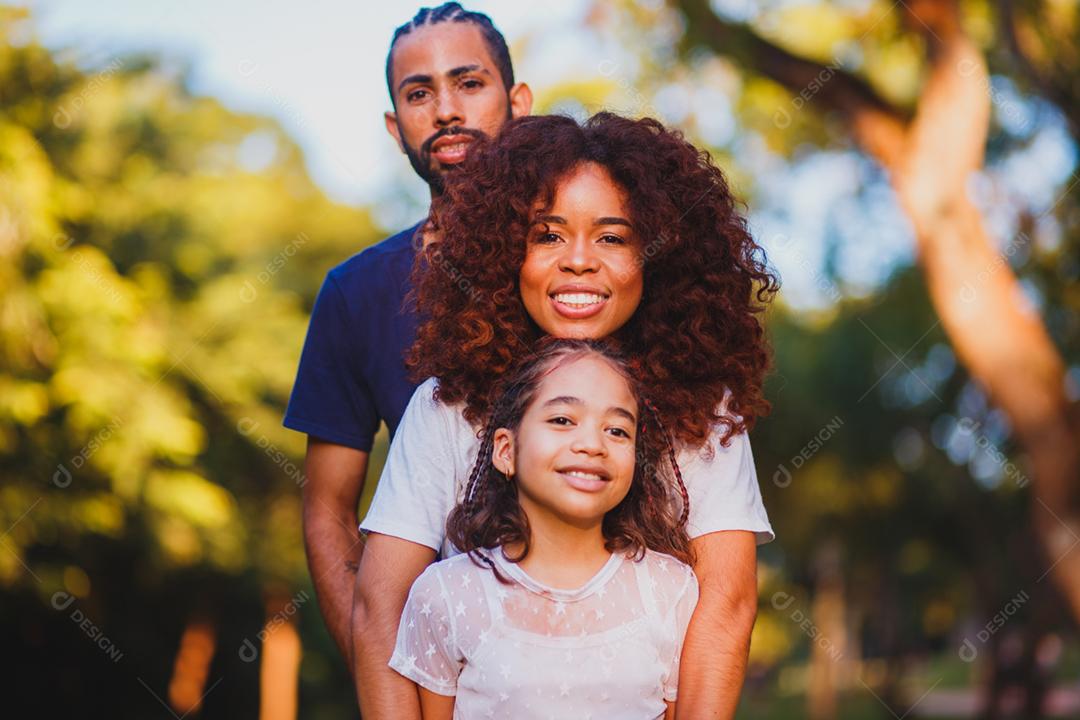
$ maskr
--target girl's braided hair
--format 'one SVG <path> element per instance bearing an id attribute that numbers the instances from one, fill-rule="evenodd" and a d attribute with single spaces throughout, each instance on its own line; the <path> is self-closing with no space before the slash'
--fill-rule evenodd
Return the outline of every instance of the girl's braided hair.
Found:
<path id="1" fill-rule="evenodd" d="M 469 553 L 475 563 L 491 568 L 499 579 L 505 581 L 481 550 L 520 545 L 520 553 L 506 555 L 512 562 L 521 562 L 530 550 L 530 529 L 527 517 L 519 503 L 517 484 L 508 480 L 492 463 L 494 433 L 501 427 L 516 433 L 544 378 L 558 367 L 588 355 L 599 355 L 627 380 L 639 406 L 633 479 L 627 496 L 603 518 L 603 532 L 609 552 L 624 552 L 640 559 L 646 549 L 669 554 L 686 563 L 693 562 L 686 530 L 689 500 L 669 434 L 653 404 L 641 392 L 614 340 L 565 339 L 546 337 L 538 342 L 533 353 L 508 372 L 493 394 L 492 409 L 483 430 L 478 455 L 462 496 L 447 520 L 447 537 L 460 551 Z M 661 472 L 664 462 L 670 462 L 678 494 Z"/>

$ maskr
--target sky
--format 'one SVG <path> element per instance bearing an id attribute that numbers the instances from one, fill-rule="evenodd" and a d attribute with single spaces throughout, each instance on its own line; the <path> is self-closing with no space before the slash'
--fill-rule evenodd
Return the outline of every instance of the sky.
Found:
<path id="1" fill-rule="evenodd" d="M 149 51 L 189 67 L 192 92 L 213 96 L 234 110 L 270 115 L 301 145 L 313 179 L 336 201 L 371 207 L 383 228 L 401 228 L 417 220 L 427 206 L 428 192 L 384 129 L 382 115 L 390 106 L 384 75 L 385 57 L 394 28 L 410 19 L 421 4 L 415 0 L 261 0 L 28 0 L 40 40 L 53 50 L 64 52 L 85 68 L 103 68 L 126 53 Z M 812 153 L 793 163 L 769 153 L 751 128 L 737 127 L 728 96 L 713 86 L 663 88 L 646 108 L 677 125 L 693 107 L 700 131 L 715 146 L 726 146 L 739 163 L 753 172 L 758 191 L 750 208 L 751 229 L 784 279 L 784 295 L 789 305 L 810 310 L 827 308 L 842 296 L 869 294 L 898 266 L 914 261 L 912 232 L 877 168 L 853 152 L 831 151 Z M 562 81 L 605 76 L 634 98 L 634 50 L 621 47 L 613 33 L 595 31 L 585 22 L 593 0 L 547 0 L 543 3 L 512 0 L 469 0 L 465 6 L 489 14 L 509 42 L 517 76 L 541 91 Z M 1076 150 L 1060 122 L 1034 123 L 1024 115 L 1031 110 L 1001 78 L 990 89 L 996 117 L 1016 135 L 1031 135 L 1029 146 L 972 181 L 972 190 L 1002 248 L 1016 235 L 1015 218 L 1021 204 L 1039 213 L 1052 206 L 1076 166 Z M 745 0 L 713 0 L 714 6 L 733 16 Z M 843 281 L 839 288 L 825 269 L 832 248 L 840 248 L 832 264 Z M 258 142 L 246 149 L 258 156 Z"/>
<path id="2" fill-rule="evenodd" d="M 314 180 L 334 199 L 354 204 L 377 203 L 390 181 L 403 182 L 414 195 L 423 196 L 426 190 L 384 129 L 382 114 L 390 107 L 384 76 L 385 57 L 394 28 L 410 19 L 422 3 L 415 1 L 310 0 L 306 2 L 275 0 L 140 0 L 33 0 L 21 3 L 32 8 L 40 40 L 51 49 L 68 49 L 82 66 L 103 67 L 119 55 L 133 51 L 151 51 L 190 65 L 192 91 L 216 97 L 235 110 L 271 115 L 301 144 Z M 528 30 L 544 34 L 544 46 L 514 60 L 517 75 L 541 86 L 573 74 L 583 64 L 596 67 L 605 52 L 581 36 L 588 0 L 559 0 L 544 3 L 474 0 L 466 7 L 490 14 L 511 45 Z"/>

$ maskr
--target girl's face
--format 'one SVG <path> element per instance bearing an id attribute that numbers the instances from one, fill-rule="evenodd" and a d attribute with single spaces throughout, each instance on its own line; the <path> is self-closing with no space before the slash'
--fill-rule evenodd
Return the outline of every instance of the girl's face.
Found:
<path id="1" fill-rule="evenodd" d="M 584 163 L 556 185 L 553 207 L 538 219 L 548 225 L 534 225 L 527 240 L 526 256 L 519 275 L 520 293 L 527 312 L 543 331 L 556 337 L 579 338 L 600 338 L 610 335 L 627 322 L 639 305 L 644 290 L 640 241 L 629 220 L 630 215 L 626 194 L 616 183 L 605 168 L 595 163 Z"/>
<path id="2" fill-rule="evenodd" d="M 498 469 L 516 478 L 521 506 L 534 523 L 542 513 L 578 527 L 585 527 L 598 522 L 625 497 L 630 488 L 634 472 L 638 406 L 627 381 L 602 357 L 591 354 L 566 363 L 549 373 L 541 383 L 520 424 L 515 438 L 508 429 L 499 428 L 494 435 L 493 460 Z"/>

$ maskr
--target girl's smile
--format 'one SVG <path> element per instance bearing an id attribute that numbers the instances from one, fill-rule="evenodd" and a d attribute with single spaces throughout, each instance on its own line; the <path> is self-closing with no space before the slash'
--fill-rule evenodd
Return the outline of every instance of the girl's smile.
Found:
<path id="1" fill-rule="evenodd" d="M 637 414 L 637 402 L 626 379 L 602 356 L 588 355 L 553 368 L 544 378 L 531 405 L 525 413 L 514 437 L 504 428 L 496 432 L 493 458 L 497 466 L 515 477 L 519 490 L 519 500 L 534 528 L 552 523 L 582 527 L 591 523 L 598 526 L 605 514 L 621 502 L 629 490 L 634 473 Z"/>

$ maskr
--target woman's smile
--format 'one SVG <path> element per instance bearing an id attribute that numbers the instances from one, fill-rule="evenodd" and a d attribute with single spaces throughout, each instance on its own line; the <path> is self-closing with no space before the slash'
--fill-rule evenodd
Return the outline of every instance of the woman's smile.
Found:
<path id="1" fill-rule="evenodd" d="M 560 286 L 549 294 L 555 312 L 569 319 L 581 319 L 591 317 L 602 311 L 610 297 L 610 293 L 590 285 L 576 284 L 567 284 Z"/>

